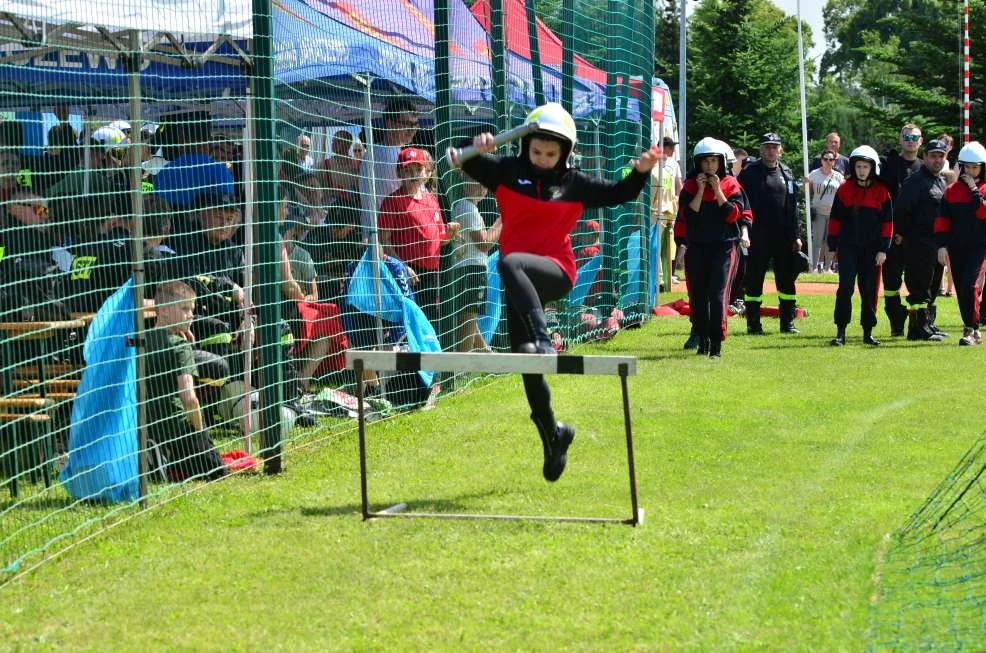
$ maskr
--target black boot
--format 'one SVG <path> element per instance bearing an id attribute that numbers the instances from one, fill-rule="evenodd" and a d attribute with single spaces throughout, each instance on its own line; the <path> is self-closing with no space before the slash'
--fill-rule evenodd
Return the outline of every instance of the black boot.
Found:
<path id="1" fill-rule="evenodd" d="M 574 427 L 554 420 L 552 415 L 539 416 L 532 414 L 531 418 L 537 427 L 543 446 L 544 459 L 542 472 L 545 479 L 554 483 L 562 474 L 567 464 L 567 451 L 575 435 Z"/>
<path id="2" fill-rule="evenodd" d="M 937 306 L 934 304 L 929 304 L 928 309 L 929 328 L 932 332 L 942 336 L 943 338 L 948 337 L 948 333 L 938 328 L 935 323 L 937 315 Z"/>
<path id="3" fill-rule="evenodd" d="M 891 337 L 899 337 L 904 336 L 905 329 L 908 313 L 901 304 L 899 295 L 884 296 L 885 311 L 891 328 Z"/>
<path id="4" fill-rule="evenodd" d="M 519 349 L 519 353 L 558 354 L 553 345 L 547 331 L 547 325 L 545 313 L 539 309 L 535 309 L 523 316 L 524 323 L 527 329 L 530 341 L 522 344 Z"/>
<path id="5" fill-rule="evenodd" d="M 710 342 L 709 338 L 704 337 L 700 339 L 700 343 L 697 349 L 697 355 L 708 355 L 710 350 Z"/>
<path id="6" fill-rule="evenodd" d="M 779 301 L 780 307 L 780 333 L 800 334 L 794 323 L 796 310 L 796 304 L 795 300 L 788 300 L 782 299 Z"/>
<path id="7" fill-rule="evenodd" d="M 845 326 L 837 326 L 837 333 L 836 337 L 831 340 L 830 343 L 831 346 L 841 346 L 845 345 Z"/>
<path id="8" fill-rule="evenodd" d="M 722 342 L 721 337 L 716 336 L 711 338 L 708 345 L 708 354 L 710 359 L 719 359 L 721 356 L 721 346 Z"/>
<path id="9" fill-rule="evenodd" d="M 863 328 L 863 343 L 870 346 L 879 346 L 881 343 L 872 336 L 872 328 Z"/>
<path id="10" fill-rule="evenodd" d="M 762 302 L 746 300 L 745 305 L 746 309 L 747 333 L 750 335 L 765 335 L 761 322 L 760 310 Z"/>
<path id="11" fill-rule="evenodd" d="M 693 326 L 691 329 L 690 334 L 688 338 L 683 347 L 684 351 L 685 350 L 695 349 L 699 347 L 700 343 L 700 337 L 697 331 Z"/>
<path id="12" fill-rule="evenodd" d="M 907 331 L 907 339 L 914 341 L 922 341 L 941 342 L 945 338 L 939 334 L 933 332 L 930 328 L 928 320 L 928 312 L 926 308 L 909 310 L 909 319 Z"/>

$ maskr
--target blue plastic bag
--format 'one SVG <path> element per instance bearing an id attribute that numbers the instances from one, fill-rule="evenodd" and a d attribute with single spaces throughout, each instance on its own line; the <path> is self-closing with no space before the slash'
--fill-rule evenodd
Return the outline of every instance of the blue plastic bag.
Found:
<path id="1" fill-rule="evenodd" d="M 72 408 L 68 461 L 59 478 L 70 495 L 77 499 L 107 502 L 128 502 L 139 500 L 137 434 L 136 352 L 134 347 L 128 346 L 127 338 L 134 330 L 134 287 L 131 279 L 104 302 L 90 326 L 84 345 L 84 355 L 86 363 Z"/>

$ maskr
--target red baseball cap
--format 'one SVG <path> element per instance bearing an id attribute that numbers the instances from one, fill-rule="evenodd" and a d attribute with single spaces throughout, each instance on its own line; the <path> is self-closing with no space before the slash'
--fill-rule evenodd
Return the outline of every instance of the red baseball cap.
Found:
<path id="1" fill-rule="evenodd" d="M 425 150 L 414 147 L 406 147 L 399 154 L 397 162 L 399 166 L 404 166 L 413 163 L 424 165 L 428 164 L 429 158 Z"/>

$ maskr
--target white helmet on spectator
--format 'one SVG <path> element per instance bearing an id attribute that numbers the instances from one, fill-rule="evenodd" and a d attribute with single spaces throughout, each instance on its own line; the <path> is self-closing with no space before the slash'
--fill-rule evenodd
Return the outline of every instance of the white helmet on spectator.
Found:
<path id="1" fill-rule="evenodd" d="M 122 160 L 124 151 L 128 144 L 128 140 L 125 134 L 120 130 L 114 127 L 108 126 L 104 126 L 97 129 L 91 134 L 90 139 L 92 143 L 102 148 L 105 153 L 118 160 Z"/>
<path id="2" fill-rule="evenodd" d="M 570 167 L 572 155 L 577 141 L 577 129 L 573 118 L 560 103 L 550 102 L 536 108 L 529 113 L 523 124 L 537 123 L 538 127 L 537 132 L 522 139 L 522 157 L 526 158 L 530 139 L 539 135 L 545 135 L 554 140 L 559 141 L 562 145 L 562 155 L 559 165 L 565 168 Z"/>
<path id="3" fill-rule="evenodd" d="M 119 130 L 125 134 L 131 131 L 131 124 L 124 120 L 118 120 L 111 122 L 108 126 Z"/>
<path id="4" fill-rule="evenodd" d="M 736 159 L 735 154 L 729 144 L 724 141 L 719 140 L 725 157 L 726 164 L 732 164 Z"/>
<path id="5" fill-rule="evenodd" d="M 963 146 L 958 155 L 957 162 L 959 165 L 968 164 L 980 164 L 980 169 L 977 181 L 981 181 L 986 180 L 986 148 L 979 141 L 972 141 Z"/>
<path id="6" fill-rule="evenodd" d="M 712 137 L 705 137 L 697 142 L 693 150 L 693 162 L 696 169 L 700 168 L 700 159 L 710 156 L 718 156 L 723 173 L 725 171 L 727 158 L 726 151 L 727 145 L 722 141 Z"/>
<path id="7" fill-rule="evenodd" d="M 850 174 L 854 176 L 855 172 L 854 167 L 857 160 L 862 160 L 869 161 L 873 167 L 873 177 L 880 175 L 880 161 L 879 156 L 873 148 L 867 145 L 863 145 L 854 149 L 850 154 Z"/>

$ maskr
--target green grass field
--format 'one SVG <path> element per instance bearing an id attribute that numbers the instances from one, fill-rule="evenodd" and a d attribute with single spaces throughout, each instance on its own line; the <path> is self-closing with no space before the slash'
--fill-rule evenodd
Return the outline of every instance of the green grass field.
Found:
<path id="1" fill-rule="evenodd" d="M 630 383 L 640 501 L 647 515 L 642 526 L 397 519 L 361 522 L 355 430 L 291 450 L 281 477 L 243 476 L 194 492 L 120 525 L 1 589 L 0 650 L 89 650 L 794 651 L 861 651 L 867 648 L 871 599 L 879 593 L 877 563 L 885 535 L 900 526 L 976 440 L 983 427 L 979 387 L 986 348 L 958 348 L 959 323 L 954 300 L 943 300 L 938 323 L 953 334 L 944 344 L 918 344 L 886 338 L 879 349 L 863 348 L 859 326 L 851 326 L 846 348 L 830 349 L 832 297 L 801 297 L 810 312 L 799 336 L 779 336 L 776 320 L 766 320 L 770 337 L 730 336 L 717 363 L 681 350 L 687 319 L 659 319 L 580 353 L 638 355 L 639 373 Z M 528 420 L 519 378 L 509 377 L 475 385 L 432 410 L 370 425 L 370 499 L 378 509 L 403 500 L 417 510 L 629 517 L 629 504 L 618 380 L 612 377 L 554 377 L 556 413 L 579 429 L 564 477 L 554 485 L 540 479 L 540 445 Z M 734 333 L 744 332 L 742 321 L 730 320 Z M 882 315 L 877 337 L 888 333 Z"/>

